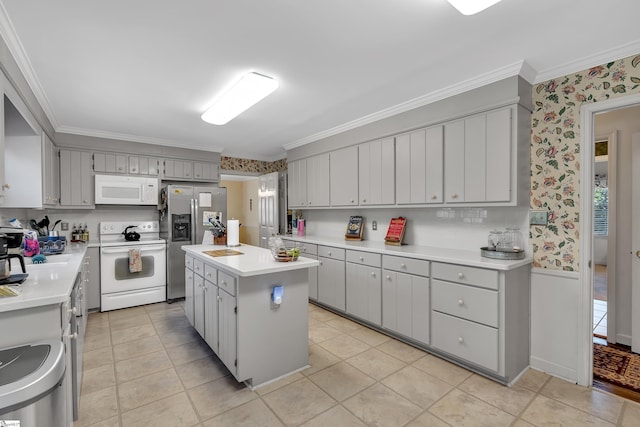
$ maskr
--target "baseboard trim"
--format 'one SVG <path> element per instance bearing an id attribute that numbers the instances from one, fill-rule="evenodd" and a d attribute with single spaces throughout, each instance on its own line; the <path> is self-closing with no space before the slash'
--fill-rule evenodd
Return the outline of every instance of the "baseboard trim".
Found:
<path id="1" fill-rule="evenodd" d="M 535 369 L 544 372 L 548 374 L 562 379 L 573 383 L 577 383 L 577 371 L 574 369 L 568 368 L 539 358 L 531 355 L 530 360 L 530 366 Z"/>

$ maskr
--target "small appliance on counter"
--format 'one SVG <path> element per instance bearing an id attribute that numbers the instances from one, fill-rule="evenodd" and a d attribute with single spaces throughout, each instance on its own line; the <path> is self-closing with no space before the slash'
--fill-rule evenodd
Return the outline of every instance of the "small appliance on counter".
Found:
<path id="1" fill-rule="evenodd" d="M 22 228 L 8 227 L 0 227 L 0 285 L 15 283 L 22 283 L 27 277 L 27 275 L 23 256 L 18 253 L 10 253 L 9 249 L 20 248 L 22 243 L 24 230 Z M 15 259 L 14 258 L 19 260 L 22 270 L 22 274 L 11 274 L 11 259 Z"/>

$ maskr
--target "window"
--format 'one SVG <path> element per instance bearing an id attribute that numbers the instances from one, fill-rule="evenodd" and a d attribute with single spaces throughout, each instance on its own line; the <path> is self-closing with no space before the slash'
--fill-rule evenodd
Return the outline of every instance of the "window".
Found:
<path id="1" fill-rule="evenodd" d="M 594 199 L 594 235 L 599 235 L 604 236 L 608 235 L 608 190 L 607 177 L 596 175 L 593 201 Z"/>

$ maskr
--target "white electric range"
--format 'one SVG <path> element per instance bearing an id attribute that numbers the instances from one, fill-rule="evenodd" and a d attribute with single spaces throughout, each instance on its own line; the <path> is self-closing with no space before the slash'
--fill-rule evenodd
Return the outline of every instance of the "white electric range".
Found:
<path id="1" fill-rule="evenodd" d="M 101 311 L 106 311 L 164 301 L 166 300 L 166 241 L 159 238 L 159 221 L 110 221 L 100 223 Z M 138 251 L 141 259 L 142 267 L 140 271 L 130 271 L 130 257 L 134 255 L 134 251 Z M 130 238 L 134 232 L 139 235 L 139 240 L 130 241 L 125 239 L 125 230 L 130 231 Z"/>

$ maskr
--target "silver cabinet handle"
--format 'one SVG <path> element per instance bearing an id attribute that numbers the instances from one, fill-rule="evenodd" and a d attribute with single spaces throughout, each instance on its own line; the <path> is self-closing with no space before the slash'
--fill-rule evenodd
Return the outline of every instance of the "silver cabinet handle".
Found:
<path id="1" fill-rule="evenodd" d="M 465 305 L 464 304 L 464 300 L 463 299 L 459 299 L 458 301 L 458 305 L 461 306 Z"/>
<path id="2" fill-rule="evenodd" d="M 458 341 L 461 345 L 462 344 L 464 343 L 464 339 L 461 335 L 458 339 Z"/>

